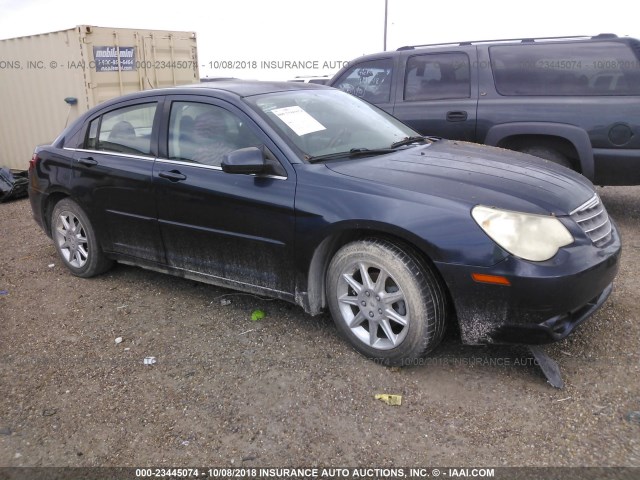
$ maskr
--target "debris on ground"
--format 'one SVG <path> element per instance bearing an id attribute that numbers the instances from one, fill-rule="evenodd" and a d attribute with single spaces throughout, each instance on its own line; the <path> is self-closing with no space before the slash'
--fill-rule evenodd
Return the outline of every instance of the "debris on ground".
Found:
<path id="1" fill-rule="evenodd" d="M 17 199 L 28 195 L 27 189 L 28 183 L 28 176 L 27 171 L 13 170 L 4 167 L 0 169 L 0 203 L 13 199 Z"/>
<path id="2" fill-rule="evenodd" d="M 254 321 L 258 321 L 262 319 L 266 316 L 264 311 L 257 309 L 259 310 L 254 310 L 251 315 L 251 320 Z"/>
<path id="3" fill-rule="evenodd" d="M 625 417 L 627 421 L 634 423 L 640 424 L 640 411 L 633 411 L 628 413 Z"/>
<path id="4" fill-rule="evenodd" d="M 564 384 L 558 364 L 540 347 L 535 345 L 529 345 L 529 350 L 535 359 L 537 364 L 544 374 L 549 384 L 555 388 L 560 389 L 564 389 Z"/>
<path id="5" fill-rule="evenodd" d="M 123 339 L 122 337 L 117 337 L 115 340 L 116 345 L 122 343 Z"/>
<path id="6" fill-rule="evenodd" d="M 231 304 L 232 303 L 230 299 L 222 299 L 220 302 L 221 306 L 227 306 Z"/>
<path id="7" fill-rule="evenodd" d="M 0 295 L 7 295 L 9 294 L 8 290 L 0 290 Z"/>
<path id="8" fill-rule="evenodd" d="M 400 406 L 402 403 L 402 397 L 401 395 L 389 394 L 376 394 L 374 399 L 380 400 L 387 404 L 387 405 L 394 406 Z"/>
<path id="9" fill-rule="evenodd" d="M 156 357 L 150 356 L 149 357 L 145 357 L 143 361 L 144 365 L 152 365 L 156 363 Z"/>
<path id="10" fill-rule="evenodd" d="M 48 268 L 54 268 L 55 266 L 56 265 L 52 263 L 48 265 Z"/>

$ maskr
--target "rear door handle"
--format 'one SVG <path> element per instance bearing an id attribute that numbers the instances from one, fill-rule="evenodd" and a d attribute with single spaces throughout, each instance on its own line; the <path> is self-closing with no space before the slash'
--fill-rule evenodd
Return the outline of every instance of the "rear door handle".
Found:
<path id="1" fill-rule="evenodd" d="M 446 117 L 447 121 L 454 122 L 459 122 L 466 121 L 468 117 L 468 115 L 466 111 L 451 111 L 447 112 Z"/>
<path id="2" fill-rule="evenodd" d="M 182 180 L 186 180 L 187 177 L 179 171 L 177 170 L 174 170 L 170 171 L 163 171 L 159 172 L 158 176 L 169 180 L 173 182 L 182 181 Z"/>
<path id="3" fill-rule="evenodd" d="M 99 162 L 92 157 L 84 157 L 78 159 L 78 163 L 84 165 L 88 167 L 96 166 Z"/>

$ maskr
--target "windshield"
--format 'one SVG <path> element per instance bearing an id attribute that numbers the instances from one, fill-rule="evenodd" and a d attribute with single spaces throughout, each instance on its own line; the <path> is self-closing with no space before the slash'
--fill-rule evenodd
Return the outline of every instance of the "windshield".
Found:
<path id="1" fill-rule="evenodd" d="M 353 150 L 365 150 L 388 149 L 396 142 L 419 134 L 381 110 L 357 98 L 338 90 L 298 90 L 261 95 L 244 99 L 250 104 L 286 139 L 297 149 L 302 157 L 308 160 L 314 157 L 343 153 L 347 155 Z"/>

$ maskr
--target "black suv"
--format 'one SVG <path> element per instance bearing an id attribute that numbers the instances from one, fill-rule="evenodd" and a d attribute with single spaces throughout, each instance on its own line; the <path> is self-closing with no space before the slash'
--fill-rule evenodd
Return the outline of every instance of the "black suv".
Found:
<path id="1" fill-rule="evenodd" d="M 402 47 L 398 51 L 373 54 L 356 59 L 336 74 L 329 84 L 377 105 L 423 134 L 482 143 L 533 154 L 570 167 L 600 185 L 640 185 L 640 41 L 607 33 L 593 37 L 570 37 L 484 41 Z"/>

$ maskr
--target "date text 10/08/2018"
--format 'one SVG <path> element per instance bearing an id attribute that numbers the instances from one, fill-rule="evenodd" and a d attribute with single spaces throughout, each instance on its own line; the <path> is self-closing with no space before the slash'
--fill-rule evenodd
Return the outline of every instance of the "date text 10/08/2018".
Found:
<path id="1" fill-rule="evenodd" d="M 276 70 L 291 69 L 310 70 L 329 69 L 333 70 L 342 68 L 348 65 L 349 61 L 337 60 L 328 60 L 324 61 L 314 60 L 263 60 L 259 61 L 255 60 L 212 60 L 202 66 L 217 70 L 221 69 L 225 70 L 230 69 L 261 69 L 266 70 L 271 69 Z"/>

